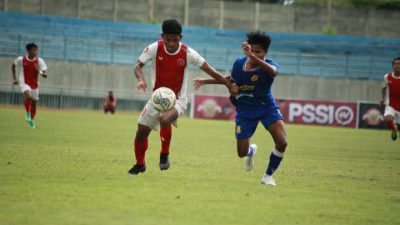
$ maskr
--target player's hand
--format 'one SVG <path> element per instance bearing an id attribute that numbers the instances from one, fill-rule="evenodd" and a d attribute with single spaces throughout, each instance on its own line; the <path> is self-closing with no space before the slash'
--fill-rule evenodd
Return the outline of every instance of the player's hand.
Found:
<path id="1" fill-rule="evenodd" d="M 13 85 L 18 85 L 19 82 L 17 81 L 19 80 L 13 79 Z"/>
<path id="2" fill-rule="evenodd" d="M 245 55 L 247 56 L 251 56 L 253 54 L 251 50 L 251 45 L 246 42 L 243 42 L 242 45 L 241 45 Z"/>
<path id="3" fill-rule="evenodd" d="M 48 75 L 44 72 L 42 72 L 41 75 L 43 78 L 47 78 Z"/>
<path id="4" fill-rule="evenodd" d="M 235 96 L 237 95 L 239 91 L 239 87 L 235 84 L 231 84 L 229 87 L 229 89 L 230 95 Z"/>
<path id="5" fill-rule="evenodd" d="M 136 92 L 146 92 L 147 86 L 147 85 L 144 79 L 140 79 L 137 84 L 136 87 Z"/>
<path id="6" fill-rule="evenodd" d="M 200 78 L 196 78 L 195 77 L 194 82 L 193 86 L 195 91 L 196 89 L 196 91 L 199 90 L 200 87 L 206 84 L 204 79 Z"/>

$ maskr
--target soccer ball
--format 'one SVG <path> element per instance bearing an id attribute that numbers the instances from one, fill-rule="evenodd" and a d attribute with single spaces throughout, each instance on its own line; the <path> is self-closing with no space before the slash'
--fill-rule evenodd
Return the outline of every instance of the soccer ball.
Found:
<path id="1" fill-rule="evenodd" d="M 156 110 L 161 112 L 165 112 L 171 109 L 175 106 L 176 101 L 176 97 L 174 92 L 170 89 L 165 87 L 161 87 L 161 88 L 156 89 L 153 93 L 151 97 L 151 102 L 153 106 Z"/>

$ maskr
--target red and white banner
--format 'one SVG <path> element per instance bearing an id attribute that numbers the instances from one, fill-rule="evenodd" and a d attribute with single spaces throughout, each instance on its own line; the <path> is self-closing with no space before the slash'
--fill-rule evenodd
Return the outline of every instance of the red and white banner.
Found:
<path id="1" fill-rule="evenodd" d="M 357 109 L 357 103 L 343 102 L 316 101 L 304 100 L 294 100 L 278 99 L 276 100 L 279 105 L 280 110 L 284 117 L 286 123 L 305 124 L 321 125 L 334 126 L 351 127 L 356 128 L 357 124 L 357 118 L 358 114 Z"/>
<path id="2" fill-rule="evenodd" d="M 235 107 L 231 103 L 228 96 L 208 95 L 194 95 L 192 99 L 191 110 L 191 118 L 211 119 L 215 119 L 230 120 L 234 119 L 235 115 Z"/>

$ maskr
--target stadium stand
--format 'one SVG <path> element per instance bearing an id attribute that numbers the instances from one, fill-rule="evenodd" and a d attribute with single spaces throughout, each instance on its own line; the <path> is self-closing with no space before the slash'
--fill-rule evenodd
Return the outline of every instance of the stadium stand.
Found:
<path id="1" fill-rule="evenodd" d="M 16 56 L 24 53 L 24 44 L 33 41 L 38 43 L 40 47 L 40 55 L 44 58 L 49 59 L 99 63 L 132 64 L 146 45 L 151 42 L 157 40 L 160 34 L 160 25 L 81 19 L 53 16 L 34 15 L 21 13 L 4 12 L 0 14 L 0 56 Z M 348 78 L 371 79 L 382 79 L 382 71 L 390 71 L 390 61 L 396 56 L 400 55 L 400 39 L 378 38 L 367 38 L 344 36 L 333 36 L 278 33 L 270 32 L 273 41 L 269 55 L 281 64 L 281 74 Z M 222 30 L 209 28 L 185 27 L 184 32 L 184 40 L 206 58 L 219 70 L 229 70 L 235 58 L 242 54 L 240 46 L 245 37 L 245 31 L 224 29 Z"/>

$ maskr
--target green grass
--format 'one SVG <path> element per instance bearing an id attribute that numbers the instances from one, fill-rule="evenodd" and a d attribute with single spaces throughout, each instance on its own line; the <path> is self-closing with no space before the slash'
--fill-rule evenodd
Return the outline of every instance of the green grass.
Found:
<path id="1" fill-rule="evenodd" d="M 2 107 L 0 114 L 0 224 L 44 225 L 49 224 L 131 224 L 181 225 L 194 224 L 210 225 L 239 224 L 259 225 L 270 224 L 347 224 L 351 225 L 384 224 L 400 224 L 398 213 L 400 209 L 400 142 L 391 142 L 389 131 L 364 130 L 292 125 L 287 126 L 289 144 L 285 158 L 275 176 L 277 187 L 266 187 L 259 183 L 268 162 L 268 155 L 274 143 L 263 127 L 259 126 L 253 140 L 259 147 L 254 171 L 245 172 L 243 161 L 236 156 L 233 122 L 180 119 L 178 129 L 174 129 L 171 150 L 172 167 L 167 171 L 159 171 L 158 166 L 160 143 L 158 133 L 151 133 L 147 160 L 147 172 L 134 178 L 126 173 L 134 161 L 132 143 L 137 121 L 137 113 L 106 116 L 99 112 L 67 112 L 38 110 L 37 129 L 31 130 L 24 120 L 24 109 L 9 109 Z"/>

